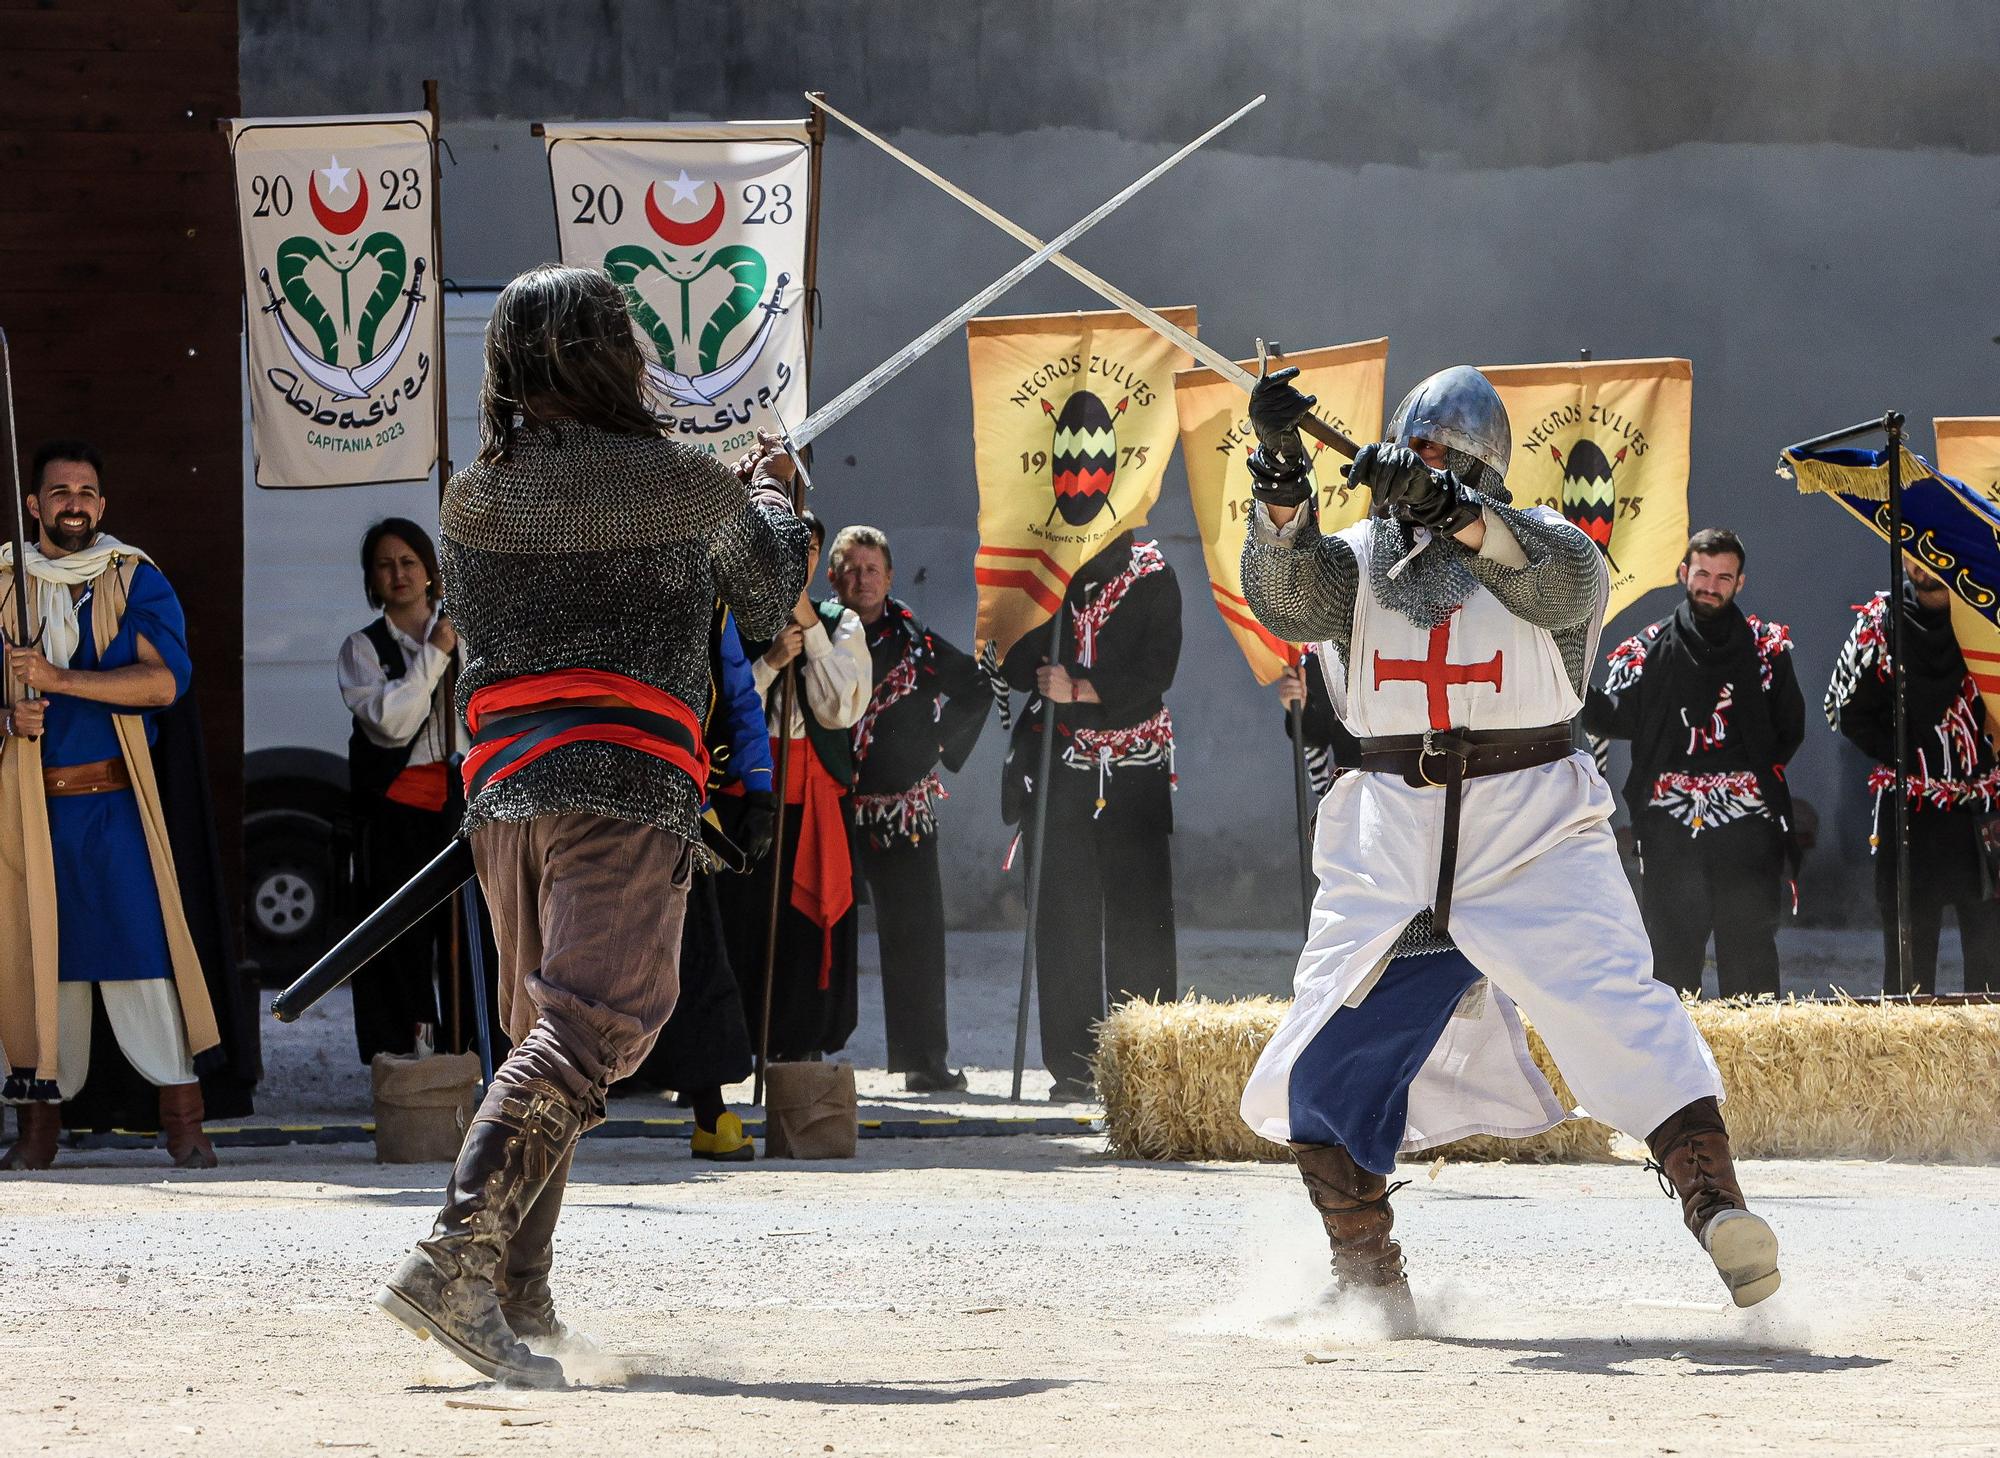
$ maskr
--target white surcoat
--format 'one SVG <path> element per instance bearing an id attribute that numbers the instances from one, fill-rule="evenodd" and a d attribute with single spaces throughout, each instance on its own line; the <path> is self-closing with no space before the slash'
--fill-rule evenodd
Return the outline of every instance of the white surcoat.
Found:
<path id="1" fill-rule="evenodd" d="M 1650 948 L 1610 830 L 1613 796 L 1588 755 L 1576 753 L 1554 763 L 1465 781 L 1449 935 L 1484 977 L 1467 991 L 1411 1088 L 1405 1151 L 1479 1133 L 1518 1138 L 1548 1128 L 1568 1114 L 1530 1059 L 1517 1006 L 1532 1019 L 1584 1110 L 1640 1139 L 1688 1102 L 1723 1093 L 1712 1057 L 1675 992 L 1653 978 Z M 1313 853 L 1319 885 L 1290 1011 L 1262 1055 L 1242 1096 L 1241 1115 L 1263 1138 L 1288 1140 L 1291 1066 L 1338 1010 L 1367 996 L 1405 924 L 1435 901 L 1444 793 L 1388 773 L 1342 773 L 1318 806 Z M 1358 559 L 1359 582 L 1347 663 L 1330 643 L 1317 648 L 1342 722 L 1363 739 L 1449 728 L 1510 729 L 1564 724 L 1582 708 L 1553 634 L 1514 615 L 1482 585 L 1439 628 L 1425 629 L 1376 601 L 1370 586 L 1370 530 L 1366 521 L 1339 533 Z"/>

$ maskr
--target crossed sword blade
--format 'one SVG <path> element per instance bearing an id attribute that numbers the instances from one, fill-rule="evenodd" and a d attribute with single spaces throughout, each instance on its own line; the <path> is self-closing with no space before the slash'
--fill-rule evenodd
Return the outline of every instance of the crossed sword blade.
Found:
<path id="1" fill-rule="evenodd" d="M 1023 244 L 1037 250 L 1031 262 L 1049 261 L 1109 302 L 1180 347 L 1218 375 L 1247 392 L 1253 389 L 1259 377 L 1107 280 L 1061 253 L 1062 238 L 1048 244 L 945 178 L 814 93 L 806 93 L 809 103 L 839 120 L 863 138 Z M 1318 417 L 1308 416 L 1299 423 L 1302 431 L 1350 458 L 1356 454 L 1359 446 Z"/>
<path id="2" fill-rule="evenodd" d="M 1062 257 L 1059 251 L 1121 206 L 1126 201 L 1267 99 L 1260 94 L 1170 156 L 1049 242 L 1043 242 L 991 215 L 1034 248 L 1034 252 L 808 417 L 790 437 L 793 447 L 804 447 L 1046 261 L 1059 260 L 1074 274 L 1078 267 Z M 1158 328 L 1173 329 L 1154 314 L 1147 322 Z M 1193 337 L 1176 330 L 1177 341 Z"/>

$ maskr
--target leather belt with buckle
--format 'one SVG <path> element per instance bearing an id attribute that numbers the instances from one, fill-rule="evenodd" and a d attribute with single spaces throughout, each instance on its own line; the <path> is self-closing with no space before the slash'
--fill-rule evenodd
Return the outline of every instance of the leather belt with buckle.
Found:
<path id="1" fill-rule="evenodd" d="M 120 757 L 70 766 L 44 767 L 43 774 L 45 793 L 51 797 L 87 795 L 132 789 L 132 783 L 126 764 Z"/>
<path id="2" fill-rule="evenodd" d="M 1463 780 L 1534 767 L 1566 758 L 1574 748 L 1567 724 L 1529 728 L 1478 731 L 1463 729 L 1429 729 L 1418 735 L 1385 736 L 1362 739 L 1360 768 L 1365 772 L 1398 774 L 1414 788 L 1435 788 L 1445 790 L 1445 811 L 1433 921 L 1438 937 L 1447 936 L 1457 853 Z"/>

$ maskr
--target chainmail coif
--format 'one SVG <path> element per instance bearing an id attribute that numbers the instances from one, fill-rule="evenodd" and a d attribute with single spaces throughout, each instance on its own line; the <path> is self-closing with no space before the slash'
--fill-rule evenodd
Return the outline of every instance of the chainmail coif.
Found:
<path id="1" fill-rule="evenodd" d="M 443 606 L 463 639 L 464 661 L 457 688 L 461 716 L 475 691 L 516 677 L 573 668 L 609 670 L 654 686 L 699 709 L 709 693 L 708 636 L 713 605 L 720 596 L 750 638 L 775 637 L 805 584 L 810 548 L 806 527 L 787 511 L 750 502 L 746 488 L 716 459 L 668 439 L 617 434 L 566 423 L 518 433 L 509 460 L 459 471 L 449 483 L 440 514 Z M 701 788 L 664 761 L 625 746 L 584 741 L 558 747 L 481 793 L 467 809 L 464 828 L 567 811 L 646 823 L 695 841 Z"/>

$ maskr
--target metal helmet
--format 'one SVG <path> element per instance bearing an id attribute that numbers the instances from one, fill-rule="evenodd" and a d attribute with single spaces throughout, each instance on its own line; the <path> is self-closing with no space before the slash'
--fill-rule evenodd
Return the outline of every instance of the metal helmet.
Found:
<path id="1" fill-rule="evenodd" d="M 1395 410 L 1388 425 L 1387 440 L 1406 447 L 1415 439 L 1426 439 L 1476 460 L 1490 470 L 1496 483 L 1505 476 L 1512 450 L 1511 428 L 1504 405 L 1490 382 L 1474 367 L 1459 365 L 1437 372 L 1414 387 Z"/>

